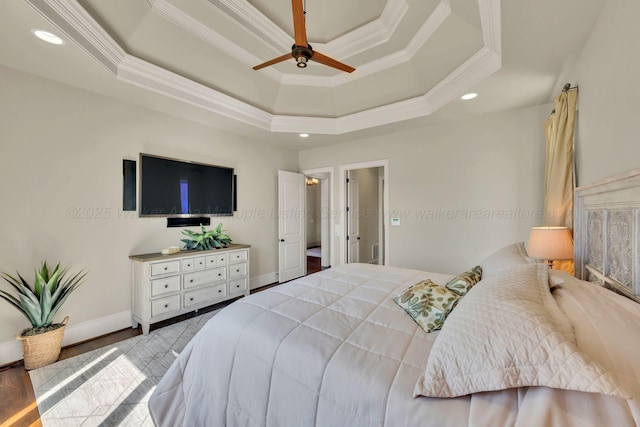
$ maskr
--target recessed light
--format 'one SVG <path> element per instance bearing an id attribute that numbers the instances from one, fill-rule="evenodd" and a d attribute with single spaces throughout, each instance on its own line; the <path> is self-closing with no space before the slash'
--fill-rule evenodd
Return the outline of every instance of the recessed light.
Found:
<path id="1" fill-rule="evenodd" d="M 307 133 L 303 133 L 299 134 L 299 137 L 304 138 L 308 138 L 309 136 L 309 134 Z"/>
<path id="2" fill-rule="evenodd" d="M 64 41 L 58 36 L 47 31 L 41 30 L 32 30 L 32 32 L 35 36 L 44 41 L 51 44 L 60 45 L 64 44 Z"/>
<path id="3" fill-rule="evenodd" d="M 476 93 L 467 93 L 460 98 L 463 100 L 470 100 L 475 98 L 479 95 Z"/>

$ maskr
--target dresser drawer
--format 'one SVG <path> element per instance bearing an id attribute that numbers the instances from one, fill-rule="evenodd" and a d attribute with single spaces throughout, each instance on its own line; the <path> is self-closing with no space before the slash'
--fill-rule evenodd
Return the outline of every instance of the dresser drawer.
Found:
<path id="1" fill-rule="evenodd" d="M 206 268 L 207 266 L 206 261 L 206 257 L 202 256 L 204 257 L 197 257 L 193 259 L 194 265 L 194 270 L 202 270 Z"/>
<path id="2" fill-rule="evenodd" d="M 226 288 L 226 284 L 223 283 L 221 284 L 192 291 L 185 292 L 183 296 L 183 307 L 185 308 L 203 303 L 217 300 L 222 298 L 227 295 Z"/>
<path id="3" fill-rule="evenodd" d="M 151 281 L 151 296 L 152 298 L 163 294 L 180 291 L 180 276 L 166 277 L 168 278 L 156 279 Z"/>
<path id="4" fill-rule="evenodd" d="M 152 317 L 158 316 L 167 313 L 180 310 L 180 295 L 175 295 L 168 297 L 159 299 L 151 301 L 151 313 Z"/>
<path id="5" fill-rule="evenodd" d="M 229 278 L 233 278 L 246 276 L 247 270 L 247 264 L 245 263 L 238 263 L 240 264 L 236 264 L 228 266 L 229 272 Z"/>
<path id="6" fill-rule="evenodd" d="M 214 255 L 208 255 L 210 256 L 206 256 L 205 260 L 206 264 L 206 268 L 211 268 L 216 267 L 216 256 Z"/>
<path id="7" fill-rule="evenodd" d="M 240 251 L 236 251 L 229 253 L 229 263 L 242 262 L 246 262 L 248 258 L 248 253 L 245 249 Z"/>
<path id="8" fill-rule="evenodd" d="M 174 261 L 170 261 L 151 264 L 150 269 L 151 267 L 151 276 L 155 276 L 167 274 L 172 273 L 176 273 L 180 272 L 180 263 L 179 259 Z"/>
<path id="9" fill-rule="evenodd" d="M 217 268 L 215 269 L 207 270 L 186 274 L 183 277 L 183 289 L 187 289 L 221 281 L 226 279 L 226 272 L 225 268 Z"/>
<path id="10" fill-rule="evenodd" d="M 247 287 L 247 279 L 246 277 L 244 278 L 236 279 L 229 282 L 229 285 L 228 294 L 232 294 L 243 293 L 246 291 Z"/>
<path id="11" fill-rule="evenodd" d="M 194 259 L 192 258 L 186 258 L 188 259 L 183 259 L 179 262 L 181 262 L 181 269 L 183 272 L 187 272 L 195 270 L 194 269 Z"/>

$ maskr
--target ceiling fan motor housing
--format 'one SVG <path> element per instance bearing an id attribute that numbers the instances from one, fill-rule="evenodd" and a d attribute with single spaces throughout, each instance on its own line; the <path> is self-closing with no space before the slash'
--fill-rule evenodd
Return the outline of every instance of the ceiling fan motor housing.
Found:
<path id="1" fill-rule="evenodd" d="M 306 46 L 298 46 L 294 44 L 292 47 L 292 57 L 296 60 L 298 68 L 305 68 L 309 59 L 313 56 L 313 51 L 311 45 Z"/>

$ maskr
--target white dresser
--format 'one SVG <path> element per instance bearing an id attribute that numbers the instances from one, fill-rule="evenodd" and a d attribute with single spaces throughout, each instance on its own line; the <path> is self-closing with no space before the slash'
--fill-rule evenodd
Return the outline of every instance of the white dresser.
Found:
<path id="1" fill-rule="evenodd" d="M 202 308 L 222 301 L 249 294 L 250 290 L 249 281 L 249 245 L 233 244 L 227 248 L 207 251 L 182 251 L 176 254 L 164 255 L 158 253 L 135 255 L 128 257 L 133 261 L 132 276 L 132 327 L 137 328 L 139 322 L 145 335 L 149 333 L 150 324 Z"/>

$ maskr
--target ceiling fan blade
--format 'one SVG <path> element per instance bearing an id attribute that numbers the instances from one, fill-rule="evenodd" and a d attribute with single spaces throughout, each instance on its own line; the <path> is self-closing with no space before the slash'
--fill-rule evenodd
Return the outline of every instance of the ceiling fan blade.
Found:
<path id="1" fill-rule="evenodd" d="M 344 71 L 348 73 L 352 73 L 355 69 L 355 68 L 340 62 L 334 59 L 320 53 L 314 50 L 311 59 L 312 60 L 331 67 Z"/>
<path id="2" fill-rule="evenodd" d="M 284 61 L 288 59 L 291 59 L 292 57 L 291 53 L 288 53 L 278 57 L 266 62 L 253 67 L 254 70 L 258 70 Z"/>
<path id="3" fill-rule="evenodd" d="M 307 37 L 306 32 L 305 17 L 303 5 L 303 0 L 292 0 L 292 5 L 293 19 L 295 39 L 295 45 L 300 46 L 307 47 L 308 45 Z"/>

